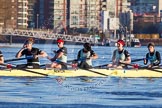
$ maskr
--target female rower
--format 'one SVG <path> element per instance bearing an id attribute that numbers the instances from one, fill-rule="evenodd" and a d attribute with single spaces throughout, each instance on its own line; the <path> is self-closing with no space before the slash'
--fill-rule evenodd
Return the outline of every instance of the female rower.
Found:
<path id="1" fill-rule="evenodd" d="M 98 57 L 98 55 L 91 49 L 91 45 L 88 43 L 84 43 L 83 47 L 85 47 L 78 52 L 77 60 L 80 61 L 81 61 L 78 65 L 79 68 L 87 69 L 92 68 L 92 59 L 97 59 Z"/>
<path id="2" fill-rule="evenodd" d="M 47 56 L 46 52 L 43 51 L 37 48 L 35 48 L 32 46 L 34 42 L 33 38 L 28 38 L 25 42 L 23 46 L 16 55 L 16 58 L 20 58 L 21 56 L 25 55 L 27 59 L 27 64 L 25 64 L 17 65 L 17 68 L 39 68 L 39 63 L 40 65 L 39 61 L 39 57 L 45 57 Z"/>
<path id="3" fill-rule="evenodd" d="M 51 63 L 53 64 L 48 64 L 47 63 L 46 68 L 52 68 L 63 69 L 67 69 L 67 63 L 66 65 L 67 61 L 67 49 L 68 48 L 64 47 L 64 40 L 59 38 L 58 40 L 57 38 L 57 44 L 59 49 L 57 51 L 53 51 L 55 52 L 55 56 L 52 58 L 48 56 L 47 59 L 48 59 L 53 62 Z"/>
<path id="4" fill-rule="evenodd" d="M 151 67 L 159 66 L 161 62 L 161 57 L 159 52 L 155 50 L 155 44 L 151 42 L 152 43 L 149 43 L 147 47 L 148 47 L 148 51 L 149 51 L 146 55 L 146 59 L 144 59 L 144 64 L 147 65 L 148 61 L 150 61 L 150 65 L 149 63 L 148 68 L 153 68 Z"/>
<path id="5" fill-rule="evenodd" d="M 117 43 L 117 48 L 118 49 L 114 50 L 112 58 L 112 64 L 108 64 L 108 68 L 125 68 L 128 66 L 125 64 L 130 64 L 131 63 L 131 59 L 130 55 L 128 51 L 124 49 L 125 43 L 123 40 L 118 40 Z"/>

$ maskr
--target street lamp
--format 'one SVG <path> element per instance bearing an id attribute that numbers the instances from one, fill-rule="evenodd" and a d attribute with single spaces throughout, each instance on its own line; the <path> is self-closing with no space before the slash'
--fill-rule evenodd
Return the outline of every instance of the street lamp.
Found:
<path id="1" fill-rule="evenodd" d="M 39 25 L 39 23 L 38 25 L 39 21 L 39 14 L 37 14 L 37 30 Z"/>

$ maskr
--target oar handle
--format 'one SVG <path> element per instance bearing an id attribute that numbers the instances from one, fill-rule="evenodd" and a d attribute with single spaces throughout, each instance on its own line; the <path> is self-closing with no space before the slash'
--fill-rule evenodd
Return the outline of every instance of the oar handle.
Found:
<path id="1" fill-rule="evenodd" d="M 82 58 L 78 59 L 69 60 L 66 62 L 76 62 L 81 61 L 85 61 L 91 58 Z"/>
<path id="2" fill-rule="evenodd" d="M 139 59 L 131 60 L 131 62 L 135 62 L 144 60 L 144 58 Z"/>
<path id="3" fill-rule="evenodd" d="M 34 57 L 32 56 L 28 56 L 24 58 L 16 58 L 12 59 L 4 60 L 4 62 L 8 62 L 15 61 L 28 59 L 32 59 Z"/>
<path id="4" fill-rule="evenodd" d="M 120 64 L 122 64 L 126 65 L 131 66 L 135 69 L 148 69 L 148 67 L 146 66 L 142 66 L 138 64 L 129 64 L 120 62 Z"/>
<path id="5" fill-rule="evenodd" d="M 139 59 L 135 59 L 130 61 L 132 62 L 136 62 L 141 61 L 146 59 L 147 60 L 151 60 L 148 58 L 141 58 Z"/>
<path id="6" fill-rule="evenodd" d="M 109 64 L 105 64 L 101 65 L 95 66 L 92 68 L 99 68 L 107 66 Z"/>

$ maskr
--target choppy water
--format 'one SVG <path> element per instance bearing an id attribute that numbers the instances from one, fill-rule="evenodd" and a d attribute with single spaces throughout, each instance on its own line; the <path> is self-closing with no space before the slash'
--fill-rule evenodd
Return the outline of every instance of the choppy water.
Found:
<path id="1" fill-rule="evenodd" d="M 58 77 L 46 78 L 29 78 L 25 77 L 21 78 L 15 77 L 0 77 L 0 108 L 50 108 L 57 107 L 61 108 L 65 107 L 74 108 L 104 108 L 102 107 L 109 108 L 117 108 L 115 107 L 124 108 L 141 108 L 145 107 L 160 108 L 162 107 L 162 78 L 156 78 L 152 79 L 144 78 L 114 78 L 110 77 L 104 78 L 86 78 L 82 77 L 72 78 L 62 78 Z M 111 61 L 111 55 L 115 47 L 100 47 L 96 46 L 92 49 L 99 55 L 99 59 L 93 62 L 93 66 L 104 64 Z M 143 58 L 147 51 L 147 47 L 142 47 L 140 48 L 125 48 L 131 53 L 132 59 Z M 6 59 L 13 58 L 17 52 L 20 48 L 13 47 L 15 48 L 0 48 L 4 55 Z M 75 59 L 77 52 L 83 46 L 77 46 L 67 45 L 68 51 L 68 59 Z M 34 45 L 47 52 L 49 55 L 53 55 L 52 51 L 57 49 L 56 45 Z M 50 62 L 44 58 L 41 58 L 41 64 L 48 63 Z M 156 49 L 162 52 L 162 47 L 156 47 Z M 10 62 L 13 64 L 23 63 L 24 61 L 19 62 Z M 138 62 L 141 64 L 143 62 Z"/>

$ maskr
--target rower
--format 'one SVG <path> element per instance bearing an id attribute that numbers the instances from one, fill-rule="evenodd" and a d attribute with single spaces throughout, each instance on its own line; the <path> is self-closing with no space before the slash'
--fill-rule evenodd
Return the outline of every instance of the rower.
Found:
<path id="1" fill-rule="evenodd" d="M 88 69 L 92 68 L 92 61 L 93 59 L 97 59 L 98 57 L 98 56 L 91 48 L 91 47 L 90 43 L 84 43 L 83 47 L 85 47 L 78 52 L 77 60 L 80 61 L 81 61 L 78 65 L 79 68 Z"/>
<path id="2" fill-rule="evenodd" d="M 27 60 L 27 64 L 25 64 L 17 65 L 17 68 L 41 68 L 38 66 L 40 65 L 39 58 L 40 57 L 45 57 L 47 56 L 46 52 L 43 51 L 37 48 L 32 47 L 32 46 L 34 42 L 33 38 L 28 38 L 25 42 L 23 46 L 18 52 L 16 55 L 16 58 L 19 58 L 24 55 L 27 57 L 25 58 L 29 58 Z"/>
<path id="3" fill-rule="evenodd" d="M 146 59 L 144 59 L 144 64 L 147 65 L 149 59 L 150 63 L 150 65 L 149 63 L 148 68 L 157 67 L 160 65 L 161 61 L 161 57 L 159 52 L 155 50 L 155 45 L 152 41 L 151 43 L 149 43 L 147 47 L 148 47 L 148 51 L 149 51 L 146 55 Z"/>
<path id="4" fill-rule="evenodd" d="M 66 65 L 67 61 L 67 49 L 68 48 L 64 47 L 64 40 L 60 38 L 58 39 L 57 40 L 57 45 L 59 49 L 57 51 L 53 51 L 55 52 L 55 56 L 52 58 L 48 56 L 47 59 L 48 59 L 53 62 L 51 63 L 53 64 L 48 64 L 47 63 L 46 68 L 52 68 L 63 69 L 67 69 L 67 63 Z"/>
<path id="5" fill-rule="evenodd" d="M 118 40 L 117 43 L 117 48 L 118 49 L 114 50 L 112 58 L 112 64 L 108 64 L 108 68 L 127 68 L 126 64 L 130 64 L 131 63 L 131 59 L 130 55 L 128 51 L 124 49 L 125 43 L 123 40 Z"/>

